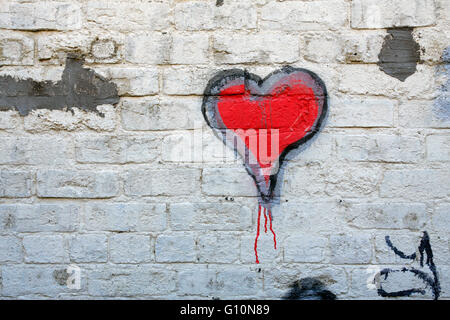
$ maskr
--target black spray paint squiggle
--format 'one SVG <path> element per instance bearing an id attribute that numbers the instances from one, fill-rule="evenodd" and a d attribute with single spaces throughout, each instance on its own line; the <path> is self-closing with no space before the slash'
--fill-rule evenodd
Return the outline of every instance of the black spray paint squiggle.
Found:
<path id="1" fill-rule="evenodd" d="M 394 270 L 387 268 L 383 269 L 380 273 L 380 276 L 383 276 L 386 281 L 390 274 L 401 272 L 405 273 L 410 272 L 416 277 L 422 280 L 431 289 L 435 300 L 439 298 L 441 288 L 436 267 L 433 261 L 433 254 L 428 233 L 425 231 L 418 247 L 419 257 L 419 262 L 421 267 L 424 267 L 424 257 L 426 253 L 425 265 L 429 268 L 432 274 L 419 270 L 413 267 L 409 268 L 404 267 L 404 268 L 398 270 Z M 383 297 L 393 297 L 410 296 L 415 293 L 425 295 L 425 290 L 416 288 L 411 288 L 411 289 L 392 292 L 385 291 L 380 282 L 378 290 L 378 294 Z M 386 236 L 385 240 L 388 247 L 398 256 L 403 259 L 410 260 L 417 260 L 417 254 L 415 253 L 408 255 L 397 249 L 392 243 L 389 236 Z"/>

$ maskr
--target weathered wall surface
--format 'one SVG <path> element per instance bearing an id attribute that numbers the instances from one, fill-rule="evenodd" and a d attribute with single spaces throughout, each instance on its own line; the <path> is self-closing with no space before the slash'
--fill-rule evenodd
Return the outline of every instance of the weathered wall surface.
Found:
<path id="1" fill-rule="evenodd" d="M 449 89 L 450 0 L 314 0 L 308 1 L 238 0 L 72 1 L 0 1 L 0 296 L 4 298 L 101 298 L 110 297 L 143 298 L 294 298 L 314 296 L 343 299 L 385 299 L 383 291 L 414 298 L 450 298 L 449 232 L 450 228 L 450 122 Z M 219 71 L 238 68 L 263 77 L 287 65 L 308 69 L 321 77 L 328 91 L 328 116 L 321 131 L 306 149 L 293 156 L 283 169 L 279 204 L 272 208 L 274 229 L 277 236 L 277 250 L 273 246 L 273 233 L 261 231 L 258 244 L 259 264 L 255 263 L 254 243 L 257 226 L 258 200 L 255 185 L 242 164 L 206 124 L 201 113 L 203 93 L 209 80 Z M 80 287 L 66 285 L 74 268 L 80 271 Z M 387 280 L 375 287 L 370 281 L 377 272 Z M 204 148 L 191 149 L 199 134 Z"/>

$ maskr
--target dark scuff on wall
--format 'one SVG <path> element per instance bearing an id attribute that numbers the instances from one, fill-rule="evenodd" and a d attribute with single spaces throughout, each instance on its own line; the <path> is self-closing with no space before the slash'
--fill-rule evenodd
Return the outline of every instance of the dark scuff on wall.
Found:
<path id="1" fill-rule="evenodd" d="M 313 278 L 307 277 L 294 282 L 291 286 L 291 290 L 282 298 L 288 300 L 336 300 L 336 295 L 330 291 L 326 289 L 325 284 L 317 278 Z"/>
<path id="2" fill-rule="evenodd" d="M 378 57 L 379 58 L 378 65 L 383 72 L 401 81 L 405 81 L 410 76 L 416 72 L 416 66 L 420 59 L 420 47 L 413 38 L 412 34 L 413 28 L 393 28 L 387 30 L 388 34 L 385 38 L 383 45 Z"/>
<path id="3" fill-rule="evenodd" d="M 110 82 L 92 70 L 83 67 L 84 59 L 71 55 L 66 59 L 66 63 L 61 80 L 55 83 L 51 81 L 46 81 L 38 82 L 31 79 L 19 80 L 9 76 L 4 76 L 0 77 L 0 111 L 3 111 L 16 109 L 21 116 L 26 116 L 33 110 L 39 109 L 60 110 L 71 110 L 74 108 L 97 113 L 102 116 L 104 115 L 97 110 L 97 106 L 107 104 L 116 105 L 119 101 L 117 87 L 114 83 Z"/>

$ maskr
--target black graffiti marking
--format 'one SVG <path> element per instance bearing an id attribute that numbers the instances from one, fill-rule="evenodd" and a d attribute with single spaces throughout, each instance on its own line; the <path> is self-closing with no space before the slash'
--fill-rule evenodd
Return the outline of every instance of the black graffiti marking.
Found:
<path id="1" fill-rule="evenodd" d="M 389 236 L 386 236 L 385 239 L 387 246 L 392 250 L 393 250 L 395 254 L 404 259 L 408 259 L 412 260 L 416 259 L 416 253 L 414 253 L 410 255 L 406 255 L 401 251 L 394 247 L 391 241 Z"/>
<path id="2" fill-rule="evenodd" d="M 387 268 L 383 269 L 380 273 L 381 276 L 384 276 L 384 280 L 387 280 L 389 274 L 400 272 L 409 272 L 423 281 L 426 285 L 430 287 L 432 291 L 435 301 L 439 298 L 441 288 L 436 267 L 433 261 L 433 254 L 428 233 L 425 230 L 418 249 L 420 255 L 419 260 L 420 266 L 424 268 L 424 253 L 427 257 L 425 264 L 432 271 L 432 276 L 428 273 L 422 271 L 415 268 L 407 268 L 405 267 L 399 270 L 394 270 Z M 386 292 L 382 287 L 381 282 L 378 290 L 378 294 L 383 297 L 391 297 L 410 296 L 415 293 L 425 294 L 425 290 L 415 288 L 393 292 Z M 415 260 L 417 257 L 416 252 L 410 255 L 406 255 L 395 247 L 390 240 L 389 236 L 385 237 L 387 246 L 397 255 L 402 259 Z"/>
<path id="3" fill-rule="evenodd" d="M 378 65 L 382 71 L 391 76 L 396 78 L 401 81 L 405 81 L 410 76 L 416 72 L 416 66 L 420 59 L 420 47 L 414 39 L 412 35 L 413 28 L 395 28 L 387 30 L 388 34 L 385 38 L 383 45 L 378 57 L 379 58 Z"/>
<path id="4" fill-rule="evenodd" d="M 223 5 L 224 4 L 224 0 L 217 0 L 216 2 L 216 6 L 219 7 Z"/>
<path id="5" fill-rule="evenodd" d="M 48 81 L 38 82 L 31 79 L 22 80 L 18 80 L 10 76 L 4 76 L 0 77 L 0 111 L 3 111 L 16 109 L 21 116 L 27 116 L 30 111 L 38 109 L 61 110 L 77 108 L 87 111 L 94 112 L 102 116 L 105 116 L 97 110 L 97 106 L 107 104 L 116 105 L 119 101 L 117 86 L 113 83 L 108 81 L 91 69 L 83 68 L 84 60 L 70 55 L 66 60 L 66 64 L 62 76 L 61 81 L 56 82 Z"/>
<path id="6" fill-rule="evenodd" d="M 326 287 L 319 279 L 307 277 L 295 282 L 291 286 L 291 290 L 281 299 L 290 300 L 336 300 L 336 295 L 330 291 L 326 289 Z"/>
<path id="7" fill-rule="evenodd" d="M 255 173 L 254 168 L 245 160 L 249 158 L 249 150 L 246 148 L 246 153 L 243 157 L 246 170 L 255 182 L 260 200 L 264 204 L 270 203 L 279 196 L 278 184 L 278 180 L 281 175 L 283 166 L 287 156 L 291 151 L 300 147 L 313 138 L 321 129 L 328 112 L 328 96 L 326 86 L 320 77 L 316 74 L 306 69 L 285 66 L 280 70 L 274 71 L 263 79 L 256 75 L 248 72 L 247 70 L 235 69 L 222 71 L 216 74 L 208 83 L 205 89 L 202 106 L 202 113 L 207 124 L 213 129 L 217 129 L 221 130 L 220 134 L 214 133 L 226 143 L 226 136 L 223 130 L 225 129 L 218 119 L 221 115 L 218 115 L 216 110 L 217 98 L 222 88 L 231 82 L 241 80 L 245 86 L 245 90 L 251 91 L 253 96 L 264 95 L 264 86 L 270 89 L 270 83 L 275 81 L 282 76 L 298 72 L 303 73 L 309 77 L 316 95 L 320 100 L 321 110 L 318 111 L 320 115 L 315 124 L 307 134 L 301 139 L 285 148 L 279 157 L 278 162 L 279 170 L 270 176 L 270 181 L 269 190 L 264 190 L 265 181 L 258 180 L 258 176 Z M 235 144 L 234 149 L 236 154 L 236 147 L 237 139 L 234 139 Z"/>

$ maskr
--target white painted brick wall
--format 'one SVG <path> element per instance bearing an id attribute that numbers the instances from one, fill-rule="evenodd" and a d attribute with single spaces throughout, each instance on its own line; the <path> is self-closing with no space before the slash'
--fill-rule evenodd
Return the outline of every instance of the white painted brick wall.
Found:
<path id="1" fill-rule="evenodd" d="M 450 207 L 450 111 L 436 102 L 449 97 L 445 89 L 449 69 L 442 56 L 449 44 L 449 0 L 317 0 L 301 1 L 261 0 L 226 0 L 218 7 L 215 0 L 97 1 L 29 1 L 9 0 L 0 2 L 0 77 L 59 82 L 67 55 L 73 51 L 85 56 L 85 66 L 117 85 L 120 104 L 98 106 L 101 115 L 80 110 L 34 110 L 24 117 L 0 104 L 0 298 L 31 298 L 108 298 L 279 299 L 286 295 L 295 281 L 306 278 L 317 278 L 340 299 L 382 299 L 375 290 L 367 288 L 368 268 L 418 266 L 417 262 L 399 258 L 386 244 L 386 235 L 405 254 L 416 252 L 423 231 L 428 231 L 444 299 L 450 299 L 449 221 Z M 239 159 L 206 125 L 201 112 L 202 96 L 209 79 L 219 71 L 238 67 L 263 77 L 287 64 L 310 70 L 322 77 L 329 93 L 329 113 L 322 131 L 302 151 L 289 156 L 281 180 L 281 197 L 271 212 L 278 246 L 275 251 L 272 232 L 265 233 L 263 214 L 258 244 L 259 265 L 255 264 L 254 250 L 258 207 L 255 186 Z M 379 70 L 378 60 L 388 28 L 411 27 L 421 50 L 416 72 L 402 82 Z M 75 265 L 81 270 L 81 288 L 69 288 L 65 283 L 67 266 Z M 409 289 L 417 280 L 401 275 L 388 284 L 392 290 Z M 190 154 L 183 148 L 198 144 L 198 133 L 205 148 Z M 429 293 L 414 298 L 432 298 Z M 0 96 L 7 90 L 0 86 Z"/>

